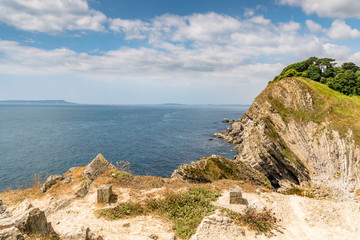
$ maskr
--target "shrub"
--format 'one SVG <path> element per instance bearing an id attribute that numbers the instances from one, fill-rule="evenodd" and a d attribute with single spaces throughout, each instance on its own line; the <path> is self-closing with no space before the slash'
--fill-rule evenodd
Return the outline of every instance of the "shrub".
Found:
<path id="1" fill-rule="evenodd" d="M 103 209 L 99 211 L 99 215 L 102 216 L 106 217 L 113 220 L 127 217 L 134 216 L 142 215 L 146 213 L 146 209 L 142 205 L 138 203 L 134 203 L 130 202 L 131 203 L 121 203 L 114 208 Z"/>
<path id="2" fill-rule="evenodd" d="M 281 220 L 275 217 L 275 213 L 273 213 L 270 209 L 264 208 L 260 211 L 257 211 L 255 207 L 249 206 L 247 206 L 243 211 L 242 213 L 237 213 L 230 210 L 226 210 L 227 213 L 229 217 L 239 224 L 243 224 L 247 225 L 250 229 L 261 233 L 268 233 L 270 232 L 278 226 L 278 221 L 282 221 Z"/>
<path id="3" fill-rule="evenodd" d="M 191 235 L 195 233 L 197 227 L 203 218 L 213 213 L 216 208 L 210 203 L 213 201 L 220 195 L 217 191 L 200 187 L 195 188 L 190 188 L 188 191 L 180 193 L 171 193 L 166 195 L 164 199 L 150 199 L 143 203 L 120 203 L 117 207 L 110 209 L 106 209 L 100 210 L 99 214 L 110 219 L 117 219 L 132 216 L 142 215 L 151 212 L 156 213 L 172 220 L 174 224 L 175 233 L 182 239 L 188 239 Z"/>

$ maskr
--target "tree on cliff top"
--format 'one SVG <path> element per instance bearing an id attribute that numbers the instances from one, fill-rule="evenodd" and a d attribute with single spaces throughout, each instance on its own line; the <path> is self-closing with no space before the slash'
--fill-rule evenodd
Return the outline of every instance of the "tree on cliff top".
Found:
<path id="1" fill-rule="evenodd" d="M 280 75 L 276 76 L 273 81 L 277 81 L 283 78 L 290 77 L 298 77 L 298 76 L 310 78 L 311 79 L 322 83 L 337 91 L 347 95 L 360 95 L 360 67 L 355 64 L 351 62 L 343 63 L 341 67 L 336 67 L 335 59 L 329 58 L 323 58 L 311 57 L 304 61 L 292 64 L 284 68 Z"/>

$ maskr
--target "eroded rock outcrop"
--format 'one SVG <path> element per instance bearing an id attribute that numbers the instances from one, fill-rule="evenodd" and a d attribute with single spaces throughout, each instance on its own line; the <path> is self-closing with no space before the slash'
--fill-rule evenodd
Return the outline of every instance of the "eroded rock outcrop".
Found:
<path id="1" fill-rule="evenodd" d="M 93 181 L 99 177 L 99 176 L 105 172 L 110 170 L 111 169 L 115 169 L 115 166 L 110 163 L 106 160 L 102 154 L 98 154 L 92 161 L 90 164 L 88 164 L 82 174 L 84 180 L 80 189 L 76 192 L 76 196 L 80 197 L 82 198 L 86 196 Z"/>
<path id="2" fill-rule="evenodd" d="M 87 164 L 87 166 L 82 174 L 84 178 L 84 179 L 88 179 L 92 181 L 94 180 L 103 173 L 111 169 L 112 168 L 114 168 L 114 166 L 107 161 L 102 154 L 98 154 L 92 161 L 88 166 Z"/>
<path id="3" fill-rule="evenodd" d="M 45 192 L 49 189 L 59 181 L 64 179 L 64 176 L 62 175 L 52 175 L 48 177 L 46 181 L 41 188 L 40 191 L 44 193 Z"/>
<path id="4" fill-rule="evenodd" d="M 24 200 L 8 217 L 0 219 L 0 239 L 8 240 L 13 239 L 24 239 L 25 234 L 39 234 L 45 236 L 51 236 L 56 237 L 57 235 L 52 227 L 51 223 L 47 222 L 46 218 L 45 213 L 38 208 L 33 207 L 29 200 Z"/>
<path id="5" fill-rule="evenodd" d="M 287 187 L 297 184 L 315 184 L 344 192 L 351 192 L 360 187 L 360 152 L 357 140 L 359 136 L 359 128 L 356 121 L 357 117 L 350 114 L 357 114 L 357 105 L 351 100 L 319 83 L 304 79 L 288 78 L 277 82 L 269 84 L 265 90 L 255 99 L 252 105 L 244 115 L 224 132 L 216 135 L 235 145 L 238 151 L 235 163 L 245 162 L 254 168 L 265 174 L 275 188 Z"/>
<path id="6" fill-rule="evenodd" d="M 226 216 L 219 210 L 217 210 L 216 213 L 203 219 L 196 232 L 190 239 L 191 240 L 236 240 L 246 239 L 245 236 L 245 229 L 243 229 L 236 224 L 235 224 L 233 220 Z"/>
<path id="7" fill-rule="evenodd" d="M 170 178 L 174 179 L 183 180 L 192 183 L 207 183 L 223 179 L 240 180 L 244 180 L 249 181 L 271 188 L 270 182 L 268 180 L 265 175 L 241 162 L 238 162 L 236 165 L 232 160 L 216 155 L 212 155 L 211 157 L 207 157 L 200 160 L 196 162 L 189 164 L 185 164 L 181 165 L 178 169 L 174 171 Z"/>

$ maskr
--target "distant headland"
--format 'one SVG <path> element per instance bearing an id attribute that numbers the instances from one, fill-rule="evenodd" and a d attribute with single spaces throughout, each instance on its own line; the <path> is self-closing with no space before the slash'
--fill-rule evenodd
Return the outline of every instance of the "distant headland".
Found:
<path id="1" fill-rule="evenodd" d="M 77 103 L 68 102 L 64 100 L 0 100 L 0 105 L 73 105 Z"/>

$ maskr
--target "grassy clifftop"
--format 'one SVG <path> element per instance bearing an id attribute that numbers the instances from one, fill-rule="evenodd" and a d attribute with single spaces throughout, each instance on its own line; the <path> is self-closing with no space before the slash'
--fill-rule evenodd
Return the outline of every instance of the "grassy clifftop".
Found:
<path id="1" fill-rule="evenodd" d="M 319 123 L 326 121 L 330 123 L 331 126 L 343 136 L 347 132 L 349 128 L 353 131 L 353 137 L 357 144 L 360 144 L 360 97 L 355 95 L 353 96 L 348 96 L 336 91 L 321 83 L 307 78 L 297 77 L 290 78 L 285 78 L 275 82 L 270 83 L 261 95 L 259 95 L 260 100 L 268 100 L 272 105 L 280 114 L 285 121 L 292 119 L 300 121 L 312 121 Z M 287 89 L 287 81 L 295 81 L 296 85 L 301 89 L 302 97 L 308 98 L 309 102 L 302 105 L 300 100 L 291 102 L 297 104 L 291 105 L 287 105 L 287 100 L 284 98 L 295 97 L 285 94 L 285 91 L 290 91 Z M 277 91 L 273 91 L 276 87 Z"/>

